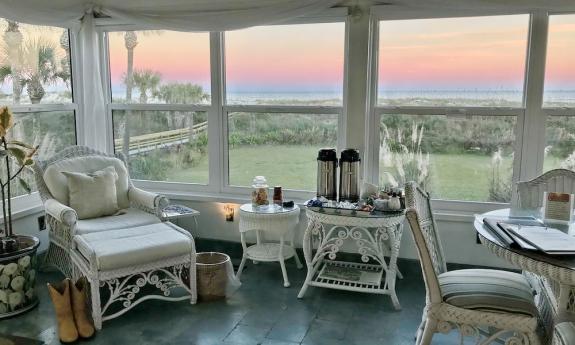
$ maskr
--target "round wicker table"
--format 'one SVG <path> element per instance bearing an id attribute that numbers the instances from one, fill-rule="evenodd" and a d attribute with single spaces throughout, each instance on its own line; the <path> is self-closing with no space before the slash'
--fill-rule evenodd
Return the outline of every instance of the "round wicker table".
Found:
<path id="1" fill-rule="evenodd" d="M 318 211 L 307 209 L 308 224 L 304 235 L 303 247 L 307 270 L 306 279 L 297 297 L 302 298 L 309 286 L 388 295 L 391 297 L 395 309 L 401 309 L 395 289 L 396 276 L 402 277 L 397 268 L 397 263 L 405 216 L 405 211 L 385 213 L 367 216 L 360 216 L 329 214 Z M 342 261 L 336 260 L 338 253 L 346 241 L 354 243 L 358 253 L 361 257 L 361 263 Z M 314 247 L 318 249 L 313 252 Z"/>
<path id="2" fill-rule="evenodd" d="M 284 287 L 289 287 L 290 283 L 288 278 L 284 260 L 294 257 L 298 268 L 303 267 L 298 257 L 294 247 L 294 230 L 299 221 L 300 208 L 296 205 L 292 208 L 284 208 L 280 206 L 270 205 L 266 207 L 255 208 L 250 204 L 245 204 L 240 207 L 239 228 L 243 250 L 242 260 L 236 276 L 239 280 L 247 259 L 254 260 L 254 263 L 260 262 L 279 262 L 281 267 L 284 280 Z M 249 231 L 256 231 L 256 244 L 249 246 L 246 243 L 245 233 Z M 264 233 L 273 234 L 279 238 L 279 243 L 267 242 L 263 241 L 260 232 Z M 286 244 L 286 236 L 289 236 L 289 244 Z"/>
<path id="3" fill-rule="evenodd" d="M 575 321 L 575 256 L 553 256 L 545 255 L 532 251 L 508 248 L 496 238 L 480 220 L 485 217 L 489 217 L 505 219 L 511 215 L 523 216 L 527 215 L 526 211 L 505 209 L 485 213 L 475 220 L 474 225 L 480 240 L 492 253 L 526 272 L 527 277 L 535 278 L 535 288 L 544 294 L 537 295 L 537 302 L 541 315 L 546 322 L 546 327 L 552 327 L 553 323 L 564 321 Z"/>

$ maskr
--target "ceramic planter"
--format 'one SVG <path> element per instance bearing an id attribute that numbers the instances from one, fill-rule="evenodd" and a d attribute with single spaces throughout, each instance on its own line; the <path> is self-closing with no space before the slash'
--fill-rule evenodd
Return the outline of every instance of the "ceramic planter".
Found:
<path id="1" fill-rule="evenodd" d="M 15 236 L 14 238 L 18 241 L 19 249 L 13 252 L 0 254 L 0 319 L 18 315 L 34 308 L 38 303 L 36 291 L 37 258 L 36 254 L 39 243 L 39 239 L 31 236 Z"/>

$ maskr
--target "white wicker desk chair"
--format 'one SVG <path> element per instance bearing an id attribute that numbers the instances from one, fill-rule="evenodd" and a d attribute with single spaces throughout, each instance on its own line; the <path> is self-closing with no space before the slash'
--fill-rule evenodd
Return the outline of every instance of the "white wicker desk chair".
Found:
<path id="1" fill-rule="evenodd" d="M 478 269 L 447 271 L 440 240 L 438 236 L 430 204 L 429 194 L 421 189 L 413 182 L 408 182 L 406 186 L 407 217 L 418 252 L 426 288 L 426 305 L 423 312 L 422 322 L 416 334 L 416 345 L 429 345 L 435 333 L 448 333 L 453 329 L 459 332 L 461 345 L 466 337 L 474 337 L 474 344 L 490 344 L 504 339 L 504 344 L 524 345 L 540 344 L 540 339 L 537 333 L 538 327 L 538 312 L 533 300 L 532 289 L 522 275 L 506 271 Z"/>
<path id="2" fill-rule="evenodd" d="M 531 180 L 518 182 L 517 187 L 519 198 L 519 207 L 527 209 L 536 209 L 542 207 L 544 192 L 549 192 L 568 193 L 575 194 L 575 172 L 567 169 L 553 169 Z"/>
<path id="3" fill-rule="evenodd" d="M 554 328 L 552 345 L 575 345 L 575 323 L 571 322 L 562 322 L 555 326 Z"/>
<path id="4" fill-rule="evenodd" d="M 108 154 L 82 146 L 71 146 L 61 151 L 51 158 L 46 160 L 36 160 L 34 167 L 36 184 L 45 208 L 47 225 L 49 225 L 49 246 L 45 259 L 45 264 L 52 265 L 59 269 L 67 277 L 72 277 L 72 269 L 70 255 L 74 235 L 139 226 L 161 222 L 161 211 L 168 203 L 167 198 L 157 194 L 144 191 L 133 186 L 126 164 L 125 157 L 121 154 Z M 79 220 L 75 211 L 66 204 L 67 190 L 66 181 L 60 171 L 90 172 L 102 169 L 109 166 L 114 166 L 119 176 L 117 184 L 119 206 L 124 209 L 121 215 L 111 216 L 92 219 Z"/>

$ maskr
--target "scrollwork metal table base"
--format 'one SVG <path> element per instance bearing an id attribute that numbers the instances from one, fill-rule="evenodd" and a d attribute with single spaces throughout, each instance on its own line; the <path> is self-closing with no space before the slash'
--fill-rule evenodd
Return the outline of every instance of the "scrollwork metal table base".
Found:
<path id="1" fill-rule="evenodd" d="M 309 286 L 321 287 L 352 291 L 389 295 L 396 310 L 401 308 L 395 289 L 396 280 L 398 276 L 402 278 L 397 267 L 397 263 L 405 216 L 403 212 L 382 215 L 377 217 L 361 217 L 334 215 L 313 211 L 308 209 L 306 213 L 308 222 L 303 241 L 303 249 L 308 272 L 304 283 L 297 297 L 303 298 Z M 326 267 L 338 267 L 347 270 L 358 270 L 362 274 L 372 277 L 367 280 L 357 279 L 335 278 L 322 275 Z M 354 242 L 358 254 L 360 254 L 362 263 L 354 263 L 335 260 L 345 242 Z M 384 275 L 383 279 L 373 280 L 374 274 Z M 314 254 L 313 247 L 317 248 Z"/>

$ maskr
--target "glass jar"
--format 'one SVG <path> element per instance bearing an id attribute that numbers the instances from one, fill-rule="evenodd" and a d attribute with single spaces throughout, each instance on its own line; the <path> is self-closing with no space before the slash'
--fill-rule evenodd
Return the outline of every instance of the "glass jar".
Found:
<path id="1" fill-rule="evenodd" d="M 252 206 L 255 208 L 268 205 L 269 204 L 268 197 L 268 190 L 269 186 L 268 186 L 266 178 L 263 176 L 257 176 L 253 178 L 252 187 L 253 188 L 252 195 Z"/>

